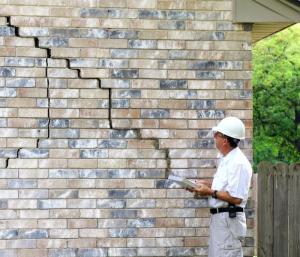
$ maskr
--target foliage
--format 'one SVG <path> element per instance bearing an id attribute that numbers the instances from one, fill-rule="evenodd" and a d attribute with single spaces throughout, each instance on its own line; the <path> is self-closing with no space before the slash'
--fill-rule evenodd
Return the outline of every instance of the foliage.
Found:
<path id="1" fill-rule="evenodd" d="M 276 34 L 257 43 L 253 50 L 253 54 L 254 72 L 253 76 L 254 104 L 254 161 L 255 167 L 259 161 L 266 160 L 274 162 L 281 161 L 288 163 L 300 162 L 300 24 L 295 25 Z"/>

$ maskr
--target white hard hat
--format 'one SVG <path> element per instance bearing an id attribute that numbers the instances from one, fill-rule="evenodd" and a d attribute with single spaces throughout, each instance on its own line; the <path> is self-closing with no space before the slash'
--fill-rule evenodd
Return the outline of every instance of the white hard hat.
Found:
<path id="1" fill-rule="evenodd" d="M 227 117 L 225 118 L 219 122 L 217 126 L 212 128 L 212 131 L 215 132 L 219 132 L 227 136 L 238 139 L 244 139 L 245 137 L 245 127 L 242 121 L 239 119 L 235 117 Z"/>

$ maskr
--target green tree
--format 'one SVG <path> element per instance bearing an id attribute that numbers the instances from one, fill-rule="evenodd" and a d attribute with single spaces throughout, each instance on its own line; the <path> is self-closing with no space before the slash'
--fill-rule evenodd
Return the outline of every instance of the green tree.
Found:
<path id="1" fill-rule="evenodd" d="M 274 162 L 281 161 L 291 163 L 300 161 L 300 24 L 295 25 L 257 43 L 253 50 L 253 56 L 254 72 L 253 76 L 254 104 L 254 161 L 255 165 L 262 160 L 266 160 Z"/>

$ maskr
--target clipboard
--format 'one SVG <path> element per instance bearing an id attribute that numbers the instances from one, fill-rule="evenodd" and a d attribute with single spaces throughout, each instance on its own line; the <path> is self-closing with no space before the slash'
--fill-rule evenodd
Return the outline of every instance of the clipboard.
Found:
<path id="1" fill-rule="evenodd" d="M 185 188 L 186 188 L 195 189 L 193 188 L 199 187 L 199 185 L 192 181 L 183 177 L 181 177 L 173 175 L 169 175 L 168 179 L 175 182 Z"/>

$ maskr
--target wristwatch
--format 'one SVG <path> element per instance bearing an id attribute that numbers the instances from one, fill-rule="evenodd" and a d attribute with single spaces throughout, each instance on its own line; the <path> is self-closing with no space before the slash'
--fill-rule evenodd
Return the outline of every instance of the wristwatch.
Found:
<path id="1" fill-rule="evenodd" d="M 215 190 L 214 191 L 212 195 L 213 198 L 217 199 L 217 192 L 219 191 Z"/>

